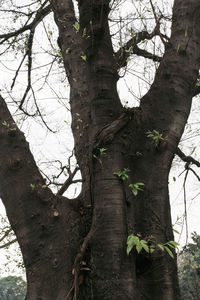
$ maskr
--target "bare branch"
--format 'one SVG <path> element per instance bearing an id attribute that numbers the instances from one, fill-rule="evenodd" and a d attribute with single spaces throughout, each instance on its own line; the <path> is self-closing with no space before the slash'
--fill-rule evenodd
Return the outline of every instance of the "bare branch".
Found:
<path id="1" fill-rule="evenodd" d="M 55 133 L 57 132 L 53 130 L 49 127 L 44 119 L 42 114 L 37 103 L 36 96 L 35 98 L 35 93 L 32 87 L 31 88 L 31 89 L 35 105 L 38 113 L 43 123 L 50 132 Z"/>
<path id="2" fill-rule="evenodd" d="M 188 168 L 186 171 L 186 173 L 184 179 L 183 187 L 184 191 L 184 211 L 185 209 L 184 216 L 185 220 L 186 232 L 186 243 L 187 245 L 188 237 L 188 226 L 187 211 L 187 203 L 186 199 L 187 201 L 186 194 L 186 182 L 189 170 Z"/>
<path id="3" fill-rule="evenodd" d="M 134 54 L 138 55 L 139 56 L 143 56 L 141 57 L 152 59 L 153 61 L 160 62 L 162 59 L 163 58 L 159 56 L 151 53 L 145 50 L 141 49 L 136 45 L 134 48 Z"/>
<path id="4" fill-rule="evenodd" d="M 200 181 L 200 177 L 198 175 L 193 169 L 189 167 L 188 170 L 189 170 L 197 177 L 198 181 Z"/>
<path id="5" fill-rule="evenodd" d="M 33 40 L 35 29 L 32 29 L 29 36 L 28 42 L 26 55 L 28 56 L 28 82 L 27 87 L 24 94 L 20 104 L 19 109 L 21 110 L 25 100 L 28 93 L 31 88 L 31 77 L 32 61 L 32 52 Z"/>
<path id="6" fill-rule="evenodd" d="M 156 13 L 155 9 L 153 5 L 152 0 L 150 0 L 150 4 L 152 9 L 156 24 L 156 26 L 158 33 L 159 36 L 164 45 L 166 44 L 166 42 L 163 37 L 160 31 L 160 21 L 157 16 Z"/>
<path id="7" fill-rule="evenodd" d="M 200 95 L 200 75 L 197 79 L 196 84 L 195 82 L 195 86 L 193 92 L 193 97 L 198 95 L 199 93 Z"/>
<path id="8" fill-rule="evenodd" d="M 8 247 L 12 244 L 16 242 L 18 240 L 16 238 L 2 245 L 0 245 L 0 249 Z"/>
<path id="9" fill-rule="evenodd" d="M 79 167 L 76 167 L 73 172 L 71 172 L 69 176 L 60 189 L 57 194 L 58 195 L 63 195 L 64 193 L 72 183 L 82 182 L 81 181 L 80 179 L 76 180 L 73 181 L 73 179 L 79 169 Z"/>
<path id="10" fill-rule="evenodd" d="M 137 45 L 142 41 L 145 40 L 149 40 L 153 38 L 154 36 L 158 35 L 158 33 L 157 26 L 152 33 L 148 33 L 147 31 L 142 31 L 137 33 L 124 45 L 115 53 L 115 57 L 118 68 L 125 67 L 127 63 L 127 61 L 130 56 L 130 55 L 135 54 L 143 56 L 147 58 L 154 59 L 152 60 L 156 61 L 160 62 L 162 58 L 160 56 L 153 54 L 152 54 L 145 50 L 140 49 Z"/>
<path id="11" fill-rule="evenodd" d="M 38 24 L 42 21 L 44 17 L 48 15 L 51 11 L 51 5 L 49 5 L 42 9 L 41 8 L 38 10 L 34 19 L 31 23 L 27 25 L 25 24 L 24 26 L 17 30 L 13 32 L 11 32 L 7 34 L 2 34 L 0 35 L 0 39 L 3 39 L 0 42 L 0 44 L 2 44 L 6 41 L 12 37 L 16 36 L 28 30 L 30 30 L 35 29 Z M 29 22 L 29 19 L 28 20 Z"/>
<path id="12" fill-rule="evenodd" d="M 189 164 L 191 163 L 192 164 L 197 165 L 195 166 L 200 167 L 200 162 L 196 160 L 192 157 L 191 156 L 187 156 L 179 149 L 181 148 L 177 148 L 176 152 L 176 156 L 177 155 L 185 162 Z"/>
<path id="13" fill-rule="evenodd" d="M 19 73 L 20 70 L 27 55 L 27 52 L 26 52 L 23 57 L 16 72 L 15 73 L 15 77 L 14 75 L 13 81 L 11 86 L 11 90 L 12 90 L 15 84 L 15 82 Z"/>
<path id="14" fill-rule="evenodd" d="M 12 232 L 12 228 L 10 227 L 9 226 L 8 230 L 5 231 L 3 235 L 0 239 L 0 243 L 1 242 Z M 5 229 L 4 228 L 4 230 L 5 230 Z"/>

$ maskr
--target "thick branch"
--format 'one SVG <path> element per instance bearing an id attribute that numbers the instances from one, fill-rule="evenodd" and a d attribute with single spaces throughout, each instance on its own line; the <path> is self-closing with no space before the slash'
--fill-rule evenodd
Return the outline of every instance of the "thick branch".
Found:
<path id="1" fill-rule="evenodd" d="M 28 216 L 34 208 L 28 207 L 27 199 L 31 200 L 36 197 L 42 201 L 48 201 L 53 198 L 52 192 L 47 188 L 43 188 L 45 182 L 39 171 L 23 134 L 17 127 L 9 111 L 3 98 L 0 95 L 0 137 L 1 141 L 0 152 L 0 163 L 1 167 L 0 172 L 0 196 L 7 210 L 8 217 L 10 218 L 11 224 L 16 223 L 16 213 L 22 217 L 23 212 L 19 211 L 22 206 L 24 210 L 24 220 L 27 220 Z M 37 203 L 32 202 L 33 207 Z M 27 207 L 28 211 L 25 211 Z M 23 185 L 20 183 L 23 182 Z"/>
<path id="2" fill-rule="evenodd" d="M 153 38 L 154 36 L 158 35 L 158 33 L 157 26 L 154 31 L 151 33 L 149 33 L 146 31 L 139 32 L 137 33 L 124 45 L 115 53 L 115 57 L 118 68 L 125 67 L 127 63 L 127 61 L 130 55 L 135 54 L 148 58 L 152 59 L 155 61 L 156 61 L 160 62 L 162 58 L 154 54 L 152 54 L 145 50 L 140 49 L 137 45 L 142 41 L 145 40 L 149 40 Z"/>
<path id="3" fill-rule="evenodd" d="M 177 148 L 176 153 L 183 161 L 190 164 L 190 163 L 196 165 L 198 167 L 200 167 L 200 162 L 196 160 L 192 157 L 191 156 L 187 156 L 179 149 L 181 148 Z"/>
<path id="4" fill-rule="evenodd" d="M 7 216 L 16 235 L 24 256 L 24 261 L 30 281 L 30 276 L 35 280 L 37 287 L 34 292 L 28 286 L 27 299 L 37 299 L 39 296 L 45 299 L 45 295 L 44 283 L 46 279 L 49 283 L 58 281 L 57 285 L 64 281 L 67 289 L 71 280 L 71 274 L 68 270 L 72 270 L 72 249 L 77 249 L 79 244 L 79 227 L 80 216 L 76 211 L 77 208 L 72 205 L 62 197 L 56 197 L 46 185 L 37 167 L 28 145 L 23 134 L 17 127 L 9 111 L 3 98 L 0 96 L 0 177 L 0 196 L 6 208 Z M 59 296 L 57 292 L 61 289 L 60 287 L 50 299 L 64 299 L 64 295 Z M 35 278 L 41 278 L 41 282 L 36 282 Z M 66 259 L 66 253 L 68 253 L 68 259 Z M 62 261 L 62 267 L 59 266 Z"/>
<path id="5" fill-rule="evenodd" d="M 200 29 L 199 13 L 200 5 L 198 1 L 194 0 L 187 3 L 181 0 L 176 0 L 174 3 L 172 30 L 170 41 L 162 60 L 156 73 L 155 78 L 150 90 L 148 92 L 141 100 L 141 108 L 143 112 L 143 115 L 146 115 L 147 125 L 149 128 L 149 116 L 153 114 L 154 118 L 153 126 L 161 131 L 165 132 L 168 137 L 168 149 L 173 153 L 175 152 L 181 137 L 190 112 L 192 98 L 193 96 L 193 89 L 198 77 L 200 64 Z M 185 33 L 187 29 L 187 34 Z"/>
<path id="6" fill-rule="evenodd" d="M 151 53 L 145 50 L 141 49 L 136 45 L 133 50 L 133 54 L 135 54 L 139 56 L 143 56 L 141 57 L 152 59 L 153 61 L 160 62 L 162 59 L 163 58 L 159 56 Z"/>

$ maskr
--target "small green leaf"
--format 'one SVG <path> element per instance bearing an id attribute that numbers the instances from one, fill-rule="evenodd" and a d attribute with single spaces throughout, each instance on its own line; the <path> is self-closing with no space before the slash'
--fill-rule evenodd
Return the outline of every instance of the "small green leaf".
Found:
<path id="1" fill-rule="evenodd" d="M 157 244 L 157 248 L 158 247 L 163 251 L 164 251 L 164 247 L 163 244 Z"/>
<path id="2" fill-rule="evenodd" d="M 142 248 L 142 244 L 141 243 L 138 245 L 136 245 L 136 249 L 138 253 L 138 254 L 141 252 Z"/>
<path id="3" fill-rule="evenodd" d="M 153 131 L 148 130 L 146 133 L 147 137 L 152 139 L 152 143 L 156 146 L 154 147 L 158 147 L 160 140 L 164 140 L 163 135 L 158 131 L 154 129 Z"/>
<path id="4" fill-rule="evenodd" d="M 9 126 L 9 123 L 4 120 L 2 123 L 2 125 L 8 128 L 9 128 L 10 124 Z"/>
<path id="5" fill-rule="evenodd" d="M 87 59 L 86 55 L 84 55 L 80 57 L 85 61 L 87 60 Z"/>
<path id="6" fill-rule="evenodd" d="M 134 235 L 132 235 L 131 238 L 131 242 L 135 245 L 139 245 L 140 243 L 139 237 Z"/>
<path id="7" fill-rule="evenodd" d="M 130 54 L 134 53 L 133 52 L 133 46 L 131 46 L 131 48 L 130 46 L 128 50 L 126 50 L 124 51 Z"/>
<path id="8" fill-rule="evenodd" d="M 143 191 L 143 189 L 139 186 L 144 186 L 144 183 L 140 182 L 133 184 L 129 184 L 129 186 L 131 189 L 132 192 L 136 197 L 138 193 L 138 191 Z"/>
<path id="9" fill-rule="evenodd" d="M 138 237 L 133 235 L 129 235 L 131 236 L 128 236 L 127 241 L 127 254 L 128 256 L 131 250 L 132 250 L 134 246 L 136 246 L 140 247 L 140 241 Z"/>
<path id="10" fill-rule="evenodd" d="M 140 240 L 140 242 L 142 246 L 143 249 L 148 253 L 149 253 L 149 248 L 147 244 L 147 241 L 143 240 Z"/>
<path id="11" fill-rule="evenodd" d="M 98 160 L 98 157 L 94 154 L 93 153 L 93 157 Z"/>
<path id="12" fill-rule="evenodd" d="M 70 48 L 67 48 L 66 50 L 66 54 L 69 54 L 70 50 Z"/>
<path id="13" fill-rule="evenodd" d="M 174 258 L 174 256 L 171 250 L 166 246 L 164 246 L 164 248 L 166 251 L 170 256 L 170 257 Z"/>
<path id="14" fill-rule="evenodd" d="M 105 155 L 107 153 L 105 153 L 107 149 L 102 147 L 103 148 L 98 148 L 100 152 L 100 155 Z"/>
<path id="15" fill-rule="evenodd" d="M 173 181 L 176 182 L 176 177 L 173 177 Z"/>
<path id="16" fill-rule="evenodd" d="M 151 255 L 155 250 L 155 245 L 151 245 L 149 248 L 149 251 Z"/>
<path id="17" fill-rule="evenodd" d="M 173 231 L 178 234 L 180 234 L 180 232 L 173 228 Z"/>
<path id="18" fill-rule="evenodd" d="M 136 197 L 138 193 L 137 189 L 136 188 L 135 190 L 133 187 L 132 192 Z"/>
<path id="19" fill-rule="evenodd" d="M 35 188 L 35 184 L 30 184 L 31 189 L 34 190 Z"/>
<path id="20" fill-rule="evenodd" d="M 127 245 L 127 254 L 128 256 L 131 251 L 133 247 L 132 245 Z"/>
<path id="21" fill-rule="evenodd" d="M 178 43 L 176 51 L 177 51 L 178 54 L 180 47 L 180 43 Z"/>
<path id="22" fill-rule="evenodd" d="M 80 28 L 80 24 L 78 22 L 74 22 L 76 23 L 72 26 L 75 28 L 77 34 L 79 32 Z"/>
<path id="23" fill-rule="evenodd" d="M 141 152 L 137 151 L 136 154 L 136 156 L 142 156 L 143 154 Z"/>
<path id="24" fill-rule="evenodd" d="M 86 31 L 87 33 L 86 26 L 83 31 L 82 37 L 85 37 L 86 35 Z"/>
<path id="25" fill-rule="evenodd" d="M 185 30 L 185 37 L 187 37 L 188 33 L 188 27 L 186 27 Z"/>
<path id="26" fill-rule="evenodd" d="M 120 178 L 120 179 L 125 180 L 128 178 L 128 174 L 127 174 L 130 170 L 128 168 L 124 168 L 123 171 L 116 172 L 112 173 Z"/>
<path id="27" fill-rule="evenodd" d="M 170 241 L 166 243 L 169 247 L 174 248 L 174 249 L 178 247 L 180 245 L 176 242 L 174 241 Z"/>

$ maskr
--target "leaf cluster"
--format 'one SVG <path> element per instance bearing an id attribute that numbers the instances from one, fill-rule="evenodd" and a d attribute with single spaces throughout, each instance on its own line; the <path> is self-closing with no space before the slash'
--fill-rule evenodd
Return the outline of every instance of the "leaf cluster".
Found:
<path id="1" fill-rule="evenodd" d="M 152 139 L 152 143 L 156 146 L 154 147 L 158 147 L 161 140 L 164 140 L 163 136 L 164 135 L 159 132 L 160 131 L 155 130 L 151 131 L 149 129 L 146 133 L 147 137 L 151 139 Z"/>
<path id="2" fill-rule="evenodd" d="M 127 239 L 127 255 L 129 255 L 129 254 L 134 247 L 139 255 L 142 250 L 142 249 L 146 252 L 150 254 L 154 252 L 156 248 L 158 248 L 162 250 L 163 252 L 166 251 L 170 256 L 170 257 L 174 258 L 174 256 L 170 248 L 175 249 L 177 249 L 179 245 L 178 243 L 174 241 L 170 241 L 163 244 L 164 243 L 156 243 L 156 241 L 154 237 L 152 236 L 148 237 L 145 239 L 139 239 L 141 238 L 137 235 L 132 235 L 129 235 Z"/>
<path id="3" fill-rule="evenodd" d="M 130 172 L 130 169 L 126 168 L 122 169 L 124 170 L 117 172 L 112 173 L 117 176 L 124 181 L 124 180 L 128 179 L 128 172 Z"/>
<path id="4" fill-rule="evenodd" d="M 129 186 L 131 189 L 131 190 L 135 197 L 136 196 L 138 195 L 138 191 L 142 191 L 144 190 L 140 187 L 145 185 L 143 184 L 145 183 L 139 182 L 138 182 L 134 184 L 129 184 Z"/>

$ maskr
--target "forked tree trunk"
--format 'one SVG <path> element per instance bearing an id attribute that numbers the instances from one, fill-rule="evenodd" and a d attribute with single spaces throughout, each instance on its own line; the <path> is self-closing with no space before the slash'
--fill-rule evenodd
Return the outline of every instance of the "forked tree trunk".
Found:
<path id="1" fill-rule="evenodd" d="M 1 144 L 0 148 L 1 168 L 0 172 L 1 188 L 0 193 L 6 208 L 9 219 L 16 234 L 22 250 L 27 273 L 28 285 L 27 300 L 60 300 L 75 299 L 88 300 L 143 299 L 180 300 L 176 269 L 176 260 L 171 258 L 167 253 L 157 250 L 152 254 L 147 254 L 144 250 L 139 256 L 134 249 L 128 257 L 126 253 L 126 241 L 129 234 L 141 235 L 144 239 L 153 236 L 159 244 L 173 240 L 168 190 L 168 178 L 170 167 L 190 111 L 191 101 L 200 63 L 200 4 L 196 1 L 175 0 L 173 15 L 172 35 L 152 86 L 148 93 L 143 97 L 139 108 L 128 109 L 122 108 L 116 88 L 118 79 L 117 66 L 114 56 L 108 24 L 109 1 L 79 1 L 80 29 L 76 34 L 74 27 L 76 20 L 71 1 L 52 1 L 52 5 L 59 32 L 59 43 L 71 88 L 70 97 L 72 113 L 72 128 L 75 140 L 75 153 L 83 178 L 82 194 L 76 199 L 71 201 L 63 197 L 55 196 L 46 186 L 36 167 L 24 138 L 17 128 L 1 126 L 0 132 Z M 156 130 L 163 134 L 164 138 L 156 147 L 147 136 L 147 130 Z M 0 120 L 14 124 L 2 98 L 0 104 Z M 135 197 L 128 185 L 143 182 L 143 189 Z M 129 168 L 128 179 L 124 181 L 113 173 Z M 83 29 L 90 38 L 84 38 Z M 188 36 L 184 36 L 186 27 Z"/>

